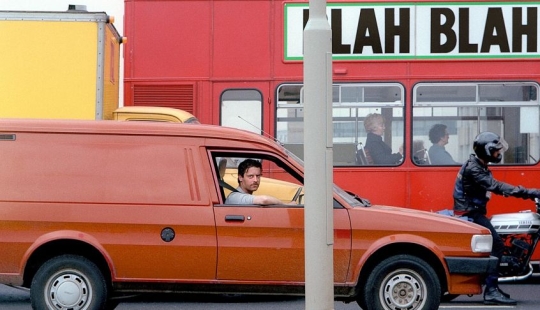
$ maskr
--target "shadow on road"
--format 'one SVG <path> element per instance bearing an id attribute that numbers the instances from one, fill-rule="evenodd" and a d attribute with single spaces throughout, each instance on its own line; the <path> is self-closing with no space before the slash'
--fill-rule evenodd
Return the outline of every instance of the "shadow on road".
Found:
<path id="1" fill-rule="evenodd" d="M 113 299 L 123 302 L 154 302 L 158 300 L 161 302 L 175 302 L 182 303 L 180 302 L 213 303 L 240 303 L 263 302 L 290 301 L 297 300 L 303 300 L 304 296 L 280 296 L 258 295 L 227 294 L 191 294 L 169 293 L 151 293 L 147 294 L 143 294 L 131 296 L 120 296 Z"/>

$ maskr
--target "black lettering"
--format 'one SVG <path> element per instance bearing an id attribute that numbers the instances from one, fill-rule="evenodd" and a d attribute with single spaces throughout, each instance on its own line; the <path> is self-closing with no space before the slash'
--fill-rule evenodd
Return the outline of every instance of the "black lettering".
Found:
<path id="1" fill-rule="evenodd" d="M 374 9 L 361 9 L 359 19 L 353 52 L 353 53 L 358 54 L 362 54 L 364 46 L 371 46 L 374 54 L 382 54 L 382 47 L 376 19 Z"/>
<path id="2" fill-rule="evenodd" d="M 431 10 L 431 43 L 430 47 L 432 53 L 448 53 L 455 49 L 457 41 L 456 34 L 452 29 L 455 22 L 455 16 L 451 9 L 445 8 L 435 8 Z M 442 22 L 442 16 L 444 16 L 446 20 L 444 24 Z M 446 37 L 446 42 L 442 43 L 443 36 Z"/>
<path id="3" fill-rule="evenodd" d="M 332 40 L 332 54 L 351 54 L 351 49 L 350 44 L 342 44 L 343 31 L 342 30 L 342 9 L 331 9 L 331 18 Z"/>
<path id="4" fill-rule="evenodd" d="M 532 53 L 537 53 L 537 41 L 538 37 L 537 28 L 538 14 L 537 7 L 527 7 L 527 20 L 526 24 L 522 24 L 522 8 L 518 7 L 515 7 L 512 14 L 513 16 L 512 36 L 513 40 L 512 45 L 512 50 L 517 53 L 522 52 L 522 36 L 527 36 L 527 52 Z"/>
<path id="5" fill-rule="evenodd" d="M 399 24 L 397 25 L 395 24 L 394 15 L 394 9 L 385 9 L 385 53 L 394 53 L 394 37 L 399 37 L 399 53 L 410 53 L 410 8 L 399 8 Z"/>
<path id="6" fill-rule="evenodd" d="M 498 45 L 502 53 L 508 53 L 510 52 L 507 33 L 501 8 L 488 8 L 488 11 L 486 20 L 486 24 L 484 28 L 484 34 L 481 48 L 480 53 L 490 53 L 490 47 L 494 45 Z"/>
<path id="7" fill-rule="evenodd" d="M 469 33 L 470 29 L 469 24 L 470 19 L 469 18 L 469 8 L 460 8 L 459 11 L 459 53 L 478 53 L 478 44 L 471 44 L 469 41 L 470 38 Z"/>

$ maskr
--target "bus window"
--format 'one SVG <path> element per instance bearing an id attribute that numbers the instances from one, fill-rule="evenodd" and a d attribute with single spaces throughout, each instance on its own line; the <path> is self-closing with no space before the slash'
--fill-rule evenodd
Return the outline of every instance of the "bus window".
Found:
<path id="1" fill-rule="evenodd" d="M 491 131 L 503 136 L 511 148 L 503 154 L 502 164 L 535 164 L 539 159 L 540 151 L 539 140 L 540 126 L 539 122 L 540 106 L 538 95 L 539 84 L 530 82 L 497 82 L 457 83 L 418 83 L 413 90 L 413 128 L 411 137 L 413 141 L 422 140 L 426 142 L 430 163 L 434 165 L 457 165 L 467 160 L 469 156 L 473 151 L 473 142 L 476 135 L 484 131 Z M 455 163 L 445 162 L 437 156 L 442 149 L 455 159 Z M 446 137 L 441 136 L 446 133 Z"/>
<path id="2" fill-rule="evenodd" d="M 373 113 L 381 114 L 385 122 L 386 129 L 382 137 L 384 142 L 396 153 L 403 146 L 404 138 L 404 88 L 398 83 L 369 83 L 364 84 L 354 83 L 333 84 L 333 107 L 332 111 L 333 127 L 333 154 L 334 166 L 352 166 L 364 164 L 357 159 L 357 153 L 365 146 L 367 134 L 364 124 L 365 117 Z M 303 145 L 304 141 L 303 130 L 303 88 L 301 84 L 281 84 L 277 90 L 276 136 L 279 141 L 283 143 L 285 147 L 303 159 Z"/>
<path id="3" fill-rule="evenodd" d="M 247 130 L 258 134 L 262 134 L 262 95 L 258 90 L 234 89 L 224 91 L 221 97 L 221 125 L 231 127 Z"/>

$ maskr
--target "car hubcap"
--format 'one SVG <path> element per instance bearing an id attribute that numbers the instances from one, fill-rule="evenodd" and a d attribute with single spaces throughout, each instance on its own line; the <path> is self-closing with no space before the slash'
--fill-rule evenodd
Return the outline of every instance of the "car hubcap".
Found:
<path id="1" fill-rule="evenodd" d="M 406 272 L 403 271 L 394 273 L 386 278 L 384 281 L 384 286 L 382 287 L 381 296 L 383 303 L 387 309 L 420 309 L 423 305 L 425 301 L 425 285 L 419 281 L 420 277 L 410 271 Z"/>
<path id="2" fill-rule="evenodd" d="M 54 309 L 83 309 L 87 304 L 90 295 L 89 288 L 83 278 L 75 274 L 64 274 L 53 277 L 49 289 L 47 298 L 48 302 L 52 307 Z"/>

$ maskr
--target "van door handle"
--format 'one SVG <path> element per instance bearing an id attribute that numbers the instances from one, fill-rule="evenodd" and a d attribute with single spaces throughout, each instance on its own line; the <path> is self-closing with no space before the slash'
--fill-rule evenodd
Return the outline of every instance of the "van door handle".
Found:
<path id="1" fill-rule="evenodd" d="M 225 217 L 225 221 L 234 221 L 243 222 L 245 221 L 245 217 L 242 215 L 226 215 Z"/>

